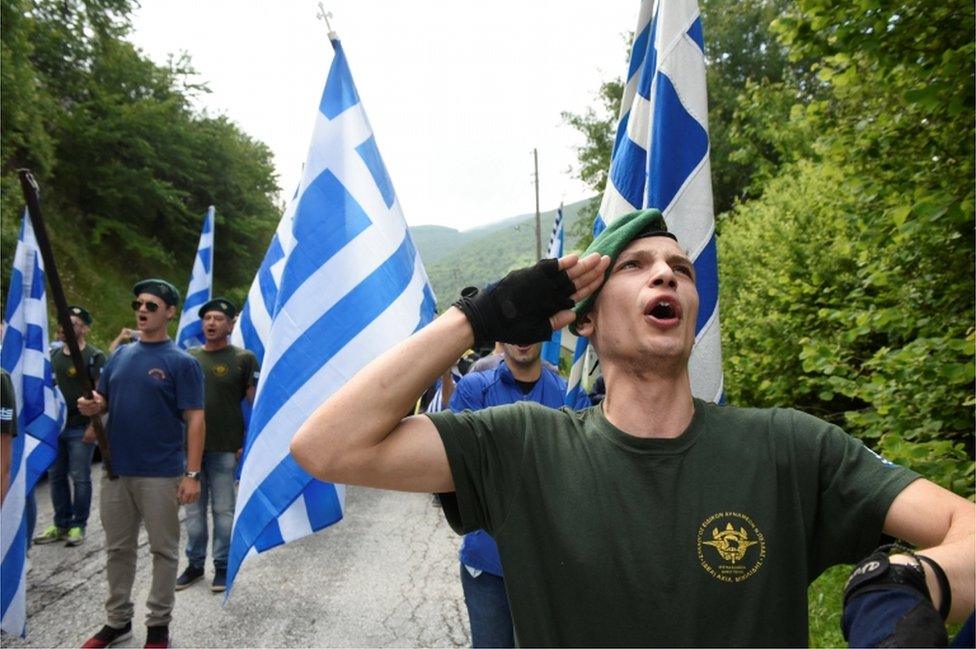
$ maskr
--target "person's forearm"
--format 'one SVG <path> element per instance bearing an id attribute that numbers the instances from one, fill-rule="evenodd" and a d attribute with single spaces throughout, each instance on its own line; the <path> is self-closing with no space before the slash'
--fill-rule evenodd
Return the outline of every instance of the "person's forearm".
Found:
<path id="1" fill-rule="evenodd" d="M 322 404 L 301 427 L 292 442 L 291 451 L 299 461 L 314 467 L 342 454 L 370 448 L 381 442 L 396 428 L 403 414 L 411 410 L 415 402 L 425 389 L 454 364 L 459 356 L 473 344 L 474 336 L 468 320 L 460 311 L 452 307 L 430 324 L 373 360 Z"/>
<path id="2" fill-rule="evenodd" d="M 187 471 L 200 471 L 202 466 L 202 457 L 205 439 L 205 429 L 204 418 L 200 410 L 200 415 L 195 417 L 191 417 L 187 427 Z"/>
<path id="3" fill-rule="evenodd" d="M 961 622 L 974 611 L 974 590 L 976 590 L 976 578 L 973 567 L 976 562 L 976 537 L 974 537 L 974 525 L 976 525 L 976 516 L 959 514 L 958 521 L 954 519 L 949 531 L 942 543 L 936 546 L 919 550 L 918 554 L 926 556 L 938 563 L 946 574 L 951 587 L 951 606 L 949 621 Z M 938 610 L 943 595 L 932 568 L 923 562 L 928 589 L 932 597 L 934 606 Z M 907 555 L 900 555 L 900 560 L 905 561 Z"/>

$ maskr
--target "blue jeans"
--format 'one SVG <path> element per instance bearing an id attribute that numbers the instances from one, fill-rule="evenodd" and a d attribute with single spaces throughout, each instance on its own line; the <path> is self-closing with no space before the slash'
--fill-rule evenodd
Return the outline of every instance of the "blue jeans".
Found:
<path id="1" fill-rule="evenodd" d="M 54 511 L 54 525 L 63 529 L 78 527 L 85 529 L 89 517 L 92 494 L 91 467 L 95 444 L 82 442 L 84 427 L 72 427 L 64 430 L 59 437 L 57 456 L 48 470 L 51 499 Z M 69 475 L 71 483 L 69 487 Z"/>
<path id="2" fill-rule="evenodd" d="M 475 649 L 487 647 L 515 647 L 512 618 L 503 578 L 483 571 L 478 577 L 473 577 L 462 563 L 460 569 L 462 587 L 469 616 L 472 645 Z"/>
<path id="3" fill-rule="evenodd" d="M 190 565 L 200 569 L 204 568 L 207 553 L 208 535 L 207 506 L 211 504 L 213 521 L 213 564 L 216 569 L 226 569 L 236 500 L 235 474 L 236 456 L 235 452 L 208 452 L 203 455 L 202 469 L 200 479 L 200 496 L 197 501 L 187 506 L 186 524 L 188 539 L 186 554 Z"/>

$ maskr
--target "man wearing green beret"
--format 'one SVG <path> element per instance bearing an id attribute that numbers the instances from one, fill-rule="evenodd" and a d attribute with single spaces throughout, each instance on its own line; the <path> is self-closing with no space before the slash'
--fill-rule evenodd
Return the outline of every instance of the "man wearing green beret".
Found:
<path id="1" fill-rule="evenodd" d="M 38 545 L 65 540 L 66 546 L 78 546 L 84 541 L 92 494 L 91 467 L 95 444 L 84 439 L 84 433 L 90 419 L 78 411 L 77 401 L 82 395 L 83 378 L 78 376 L 67 344 L 51 352 L 52 368 L 68 409 L 66 424 L 59 437 L 57 455 L 48 470 L 51 497 L 54 513 L 54 523 L 32 540 Z M 85 342 L 93 320 L 89 310 L 73 304 L 67 308 L 73 329 L 91 385 L 96 385 L 106 359 L 103 351 Z"/>
<path id="2" fill-rule="evenodd" d="M 581 258 L 571 255 L 510 273 L 489 291 L 470 290 L 438 319 L 367 365 L 315 411 L 292 439 L 291 454 L 312 476 L 326 481 L 408 491 L 443 493 L 444 512 L 456 532 L 484 529 L 497 541 L 518 644 L 529 646 L 799 646 L 807 644 L 807 585 L 831 564 L 857 562 L 879 543 L 882 532 L 922 547 L 918 555 L 875 553 L 859 566 L 848 587 L 844 623 L 857 646 L 935 646 L 944 617 L 961 620 L 973 610 L 976 511 L 971 503 L 876 455 L 835 426 L 795 410 L 723 407 L 692 398 L 688 368 L 699 304 L 694 265 L 656 210 L 643 210 L 613 221 Z M 521 345 L 547 339 L 552 329 L 570 325 L 590 339 L 599 356 L 607 390 L 603 403 L 584 411 L 551 410 L 524 403 L 461 413 L 443 412 L 401 419 L 401 414 L 465 349 L 489 339 Z"/>
<path id="3" fill-rule="evenodd" d="M 207 552 L 208 534 L 207 510 L 210 503 L 213 520 L 213 554 L 214 576 L 210 587 L 214 593 L 226 590 L 226 571 L 236 499 L 235 479 L 237 464 L 243 450 L 245 429 L 241 404 L 242 400 L 253 401 L 258 373 L 258 364 L 254 353 L 228 343 L 237 312 L 235 305 L 226 298 L 218 297 L 201 306 L 198 312 L 202 324 L 205 345 L 187 350 L 199 362 L 204 372 L 206 437 L 200 482 L 201 494 L 197 501 L 187 506 L 186 523 L 188 539 L 186 551 L 189 564 L 177 579 L 176 590 L 183 590 L 203 577 Z"/>
<path id="4" fill-rule="evenodd" d="M 174 605 L 180 535 L 179 506 L 193 502 L 199 497 L 201 460 L 205 437 L 203 373 L 198 362 L 169 339 L 168 324 L 175 316 L 180 296 L 174 286 L 165 280 L 148 279 L 134 284 L 132 304 L 140 340 L 119 348 L 111 357 L 102 372 L 92 399 L 78 398 L 78 410 L 87 417 L 108 413 L 106 433 L 115 477 L 105 475 L 101 481 L 100 514 L 106 538 L 108 593 L 106 604 L 107 624 L 82 646 L 93 649 L 109 646 L 131 636 L 134 608 L 130 597 L 136 570 L 136 553 L 140 526 L 145 525 L 152 557 L 152 579 L 147 600 L 146 648 L 169 647 L 169 626 Z"/>

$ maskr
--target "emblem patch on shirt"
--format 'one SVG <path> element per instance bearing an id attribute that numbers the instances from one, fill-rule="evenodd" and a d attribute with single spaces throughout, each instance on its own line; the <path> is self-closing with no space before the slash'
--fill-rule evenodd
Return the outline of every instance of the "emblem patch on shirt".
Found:
<path id="1" fill-rule="evenodd" d="M 224 377 L 229 372 L 229 368 L 226 364 L 220 363 L 213 366 L 212 371 L 213 374 L 218 377 Z"/>
<path id="2" fill-rule="evenodd" d="M 750 517 L 739 512 L 720 512 L 706 518 L 699 528 L 697 536 L 697 552 L 700 563 L 706 572 L 718 580 L 729 583 L 738 583 L 744 581 L 756 573 L 762 567 L 766 554 L 765 537 Z"/>
<path id="3" fill-rule="evenodd" d="M 73 377 L 77 375 L 77 371 L 73 365 L 70 365 L 67 370 L 67 374 L 69 377 Z"/>
<path id="4" fill-rule="evenodd" d="M 166 378 L 166 374 L 164 370 L 159 368 L 153 368 L 148 371 L 148 373 L 150 376 L 160 381 L 164 381 Z"/>

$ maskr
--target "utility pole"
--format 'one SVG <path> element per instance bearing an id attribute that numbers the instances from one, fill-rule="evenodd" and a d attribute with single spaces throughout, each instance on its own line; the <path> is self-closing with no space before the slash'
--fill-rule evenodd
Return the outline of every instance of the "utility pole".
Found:
<path id="1" fill-rule="evenodd" d="M 536 259 L 542 259 L 541 242 L 541 222 L 539 202 L 539 186 L 538 163 L 538 152 L 535 147 L 533 150 L 534 162 L 535 196 L 535 227 L 536 249 Z"/>

